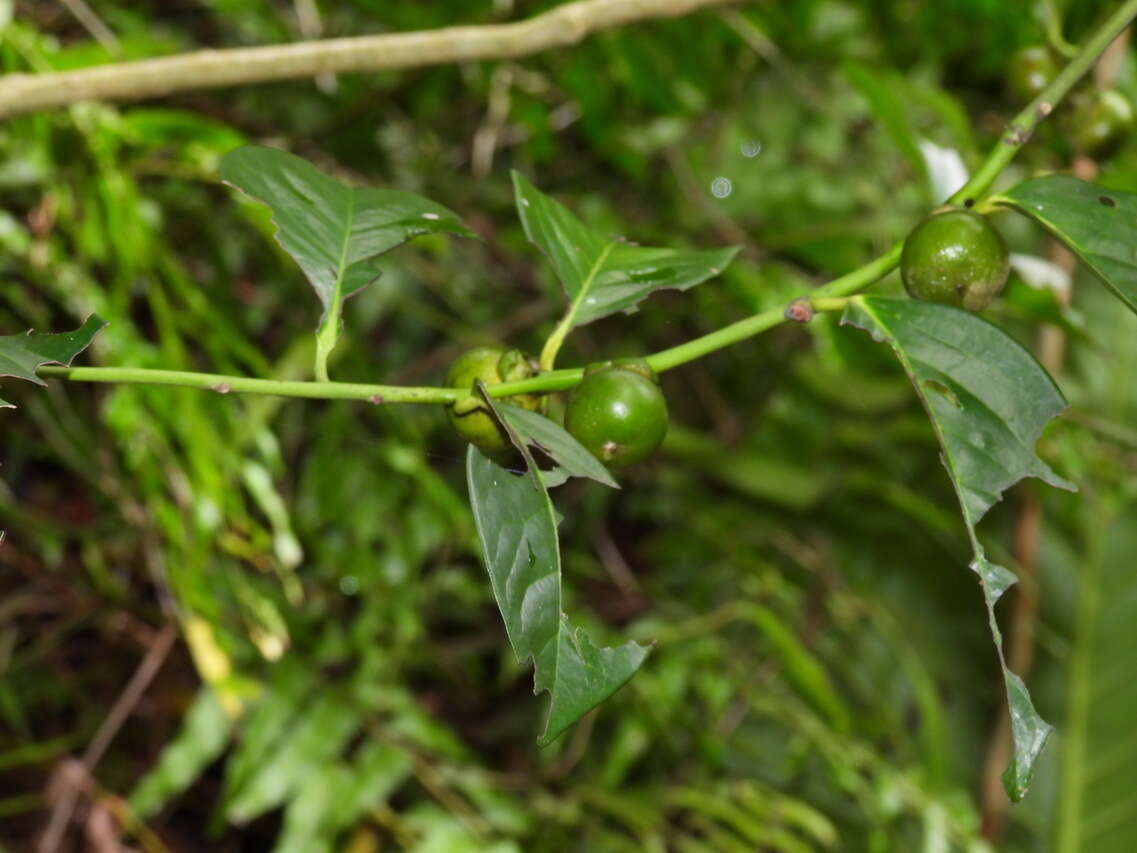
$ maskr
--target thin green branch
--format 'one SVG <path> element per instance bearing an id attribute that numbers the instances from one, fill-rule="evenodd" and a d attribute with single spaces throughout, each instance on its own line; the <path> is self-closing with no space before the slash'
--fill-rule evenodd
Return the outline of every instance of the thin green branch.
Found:
<path id="1" fill-rule="evenodd" d="M 1043 7 L 1044 27 L 1050 47 L 1067 60 L 1072 59 L 1077 53 L 1077 47 L 1066 40 L 1063 33 L 1062 16 L 1055 0 L 1045 0 Z"/>
<path id="2" fill-rule="evenodd" d="M 236 392 L 316 399 L 348 399 L 384 403 L 452 403 L 469 393 L 462 389 L 377 385 L 320 381 L 314 382 L 286 381 L 175 371 L 104 367 L 41 367 L 37 373 L 43 377 L 95 382 L 160 384 L 204 389 L 222 393 Z M 952 203 L 978 202 L 991 188 L 995 180 L 1044 120 L 1117 36 L 1137 17 L 1137 0 L 1128 0 L 1086 41 L 1077 54 L 1035 101 L 1019 113 L 968 182 L 948 200 Z M 647 362 L 658 372 L 665 371 L 769 330 L 787 320 L 782 309 L 764 311 L 677 346 L 647 356 Z M 813 291 L 807 298 L 821 311 L 834 306 L 837 299 L 858 293 L 890 273 L 899 263 L 903 243 L 897 243 L 881 256 Z M 544 393 L 568 389 L 581 380 L 582 368 L 546 371 L 533 378 L 490 386 L 487 391 L 495 398 L 522 393 Z"/>
<path id="3" fill-rule="evenodd" d="M 952 203 L 962 203 L 970 199 L 975 201 L 988 192 L 1000 173 L 1030 139 L 1040 123 L 1051 113 L 1079 80 L 1095 63 L 1111 42 L 1129 26 L 1137 15 L 1137 0 L 1126 0 L 1086 41 L 1075 56 L 1036 99 L 1029 104 L 1011 121 L 999 142 L 965 185 L 948 200 Z"/>
<path id="4" fill-rule="evenodd" d="M 341 399 L 362 400 L 374 403 L 442 403 L 453 402 L 469 394 L 462 389 L 379 385 L 323 381 L 289 381 L 181 371 L 117 367 L 40 367 L 36 374 L 44 378 L 58 378 L 85 382 L 166 385 L 201 389 L 223 394 L 232 393 L 260 394 L 315 399 Z"/>
<path id="5" fill-rule="evenodd" d="M 809 299 L 809 303 L 814 311 L 823 312 L 831 312 L 844 311 L 849 303 L 849 297 L 832 297 L 814 296 Z"/>

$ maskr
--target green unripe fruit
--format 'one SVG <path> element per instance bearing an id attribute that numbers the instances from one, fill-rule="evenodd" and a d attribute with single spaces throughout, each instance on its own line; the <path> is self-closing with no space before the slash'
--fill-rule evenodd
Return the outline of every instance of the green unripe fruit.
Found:
<path id="1" fill-rule="evenodd" d="M 1007 77 L 1007 86 L 1013 102 L 1017 104 L 1026 104 L 1038 97 L 1057 75 L 1059 71 L 1058 65 L 1049 49 L 1045 46 L 1033 45 L 1022 49 L 1015 53 L 1010 61 Z"/>
<path id="2" fill-rule="evenodd" d="M 1122 93 L 1114 89 L 1106 89 L 1093 94 L 1076 105 L 1070 117 L 1071 141 L 1078 151 L 1095 158 L 1104 158 L 1116 152 L 1129 136 L 1134 124 L 1134 109 L 1131 101 Z"/>
<path id="3" fill-rule="evenodd" d="M 566 403 L 564 424 L 567 431 L 595 456 L 610 467 L 617 468 L 636 463 L 650 455 L 661 443 L 667 431 L 668 417 L 666 403 L 654 373 L 646 362 L 638 359 L 623 359 L 590 366 L 585 372 L 583 380 L 569 392 Z"/>
<path id="4" fill-rule="evenodd" d="M 527 378 L 536 373 L 532 360 L 519 350 L 504 351 L 491 347 L 479 347 L 466 352 L 453 362 L 447 374 L 446 385 L 452 387 L 473 390 L 476 381 L 481 380 L 487 385 Z M 500 458 L 508 453 L 512 445 L 488 411 L 484 402 L 475 392 L 448 407 L 447 412 L 451 423 L 462 436 L 492 458 Z M 539 409 L 541 399 L 538 395 L 520 395 L 506 399 L 511 403 L 532 410 Z"/>
<path id="5" fill-rule="evenodd" d="M 902 252 L 900 267 L 904 287 L 913 298 L 938 302 L 976 311 L 987 307 L 1003 288 L 1009 275 L 1009 254 L 1002 237 L 986 218 L 966 208 L 946 207 L 934 212 L 916 226 L 906 239 Z"/>

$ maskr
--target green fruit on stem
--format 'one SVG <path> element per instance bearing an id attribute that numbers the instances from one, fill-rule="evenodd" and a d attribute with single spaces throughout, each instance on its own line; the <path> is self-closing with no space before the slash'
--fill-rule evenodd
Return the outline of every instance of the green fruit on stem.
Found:
<path id="1" fill-rule="evenodd" d="M 960 207 L 946 207 L 935 211 L 915 227 L 904 242 L 900 266 L 904 287 L 913 298 L 938 302 L 976 311 L 987 307 L 1004 287 L 1009 274 L 1009 254 L 1001 235 L 986 218 L 969 209 Z"/>
<path id="2" fill-rule="evenodd" d="M 1050 50 L 1043 45 L 1033 45 L 1021 49 L 1014 54 L 1010 61 L 1007 76 L 1007 86 L 1013 102 L 1017 104 L 1026 104 L 1038 97 L 1047 86 L 1052 82 L 1059 72 L 1059 67 Z"/>
<path id="3" fill-rule="evenodd" d="M 473 391 L 476 380 L 481 380 L 487 385 L 523 379 L 535 375 L 536 369 L 531 359 L 519 350 L 504 351 L 491 347 L 479 347 L 466 352 L 453 362 L 446 376 L 446 385 Z M 475 392 L 446 408 L 450 421 L 459 433 L 491 458 L 499 459 L 508 454 L 511 448 L 509 440 L 488 411 L 484 402 Z M 518 395 L 506 401 L 533 411 L 539 408 L 542 399 L 537 395 Z"/>
<path id="4" fill-rule="evenodd" d="M 1132 102 L 1122 93 L 1114 89 L 1106 89 L 1095 93 L 1077 104 L 1069 120 L 1071 140 L 1077 150 L 1091 157 L 1104 158 L 1116 152 L 1128 137 L 1134 125 L 1134 110 Z"/>
<path id="5" fill-rule="evenodd" d="M 668 418 L 666 403 L 654 373 L 647 363 L 638 359 L 622 359 L 589 366 L 581 382 L 569 392 L 566 403 L 564 424 L 567 431 L 595 456 L 610 467 L 618 468 L 639 462 L 657 449 L 667 432 Z"/>

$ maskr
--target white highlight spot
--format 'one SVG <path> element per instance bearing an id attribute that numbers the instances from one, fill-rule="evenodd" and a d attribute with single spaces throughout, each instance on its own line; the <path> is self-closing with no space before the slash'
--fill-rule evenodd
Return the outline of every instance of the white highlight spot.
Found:
<path id="1" fill-rule="evenodd" d="M 428 212 L 421 215 L 423 219 L 432 220 L 440 220 L 440 214 Z"/>
<path id="2" fill-rule="evenodd" d="M 750 139 L 741 143 L 740 148 L 740 152 L 744 157 L 751 158 L 758 156 L 761 152 L 762 148 L 762 144 L 758 140 Z"/>
<path id="3" fill-rule="evenodd" d="M 954 149 L 941 147 L 926 139 L 921 139 L 918 144 L 926 165 L 931 190 L 935 199 L 946 199 L 964 185 L 968 179 L 968 171 L 959 152 Z"/>
<path id="4" fill-rule="evenodd" d="M 710 189 L 711 193 L 717 198 L 725 198 L 731 194 L 733 190 L 733 184 L 729 178 L 722 176 L 718 176 L 712 181 Z"/>

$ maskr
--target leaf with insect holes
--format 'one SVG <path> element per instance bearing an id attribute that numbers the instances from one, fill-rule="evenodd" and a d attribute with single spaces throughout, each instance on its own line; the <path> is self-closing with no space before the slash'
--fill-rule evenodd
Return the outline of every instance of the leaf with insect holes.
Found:
<path id="1" fill-rule="evenodd" d="M 91 315 L 79 328 L 71 332 L 55 334 L 37 334 L 30 332 L 26 334 L 0 336 L 0 376 L 8 376 L 27 380 L 43 386 L 47 384 L 35 374 L 40 365 L 53 364 L 69 366 L 74 357 L 83 351 L 106 322 L 96 315 Z M 0 408 L 14 406 L 10 403 L 0 399 Z"/>
<path id="2" fill-rule="evenodd" d="M 686 290 L 721 273 L 737 253 L 738 246 L 715 250 L 693 251 L 636 246 L 589 229 L 564 206 L 539 191 L 522 174 L 513 171 L 517 207 L 527 238 L 541 249 L 551 262 L 570 300 L 567 317 L 570 328 L 586 324 L 617 312 L 634 310 L 637 304 L 656 290 L 667 288 Z"/>
<path id="3" fill-rule="evenodd" d="M 1014 746 L 1012 759 L 1002 779 L 1010 797 L 1017 802 L 1027 791 L 1035 764 L 1052 728 L 1036 712 L 1024 682 L 1007 667 L 994 608 L 1001 595 L 1017 580 L 1011 572 L 987 559 L 974 527 L 1005 490 L 1024 477 L 1036 477 L 1056 487 L 1074 490 L 1072 485 L 1057 475 L 1035 454 L 1034 447 L 1046 424 L 1066 409 L 1066 402 L 1053 380 L 1029 352 L 994 325 L 964 310 L 915 300 L 862 296 L 851 298 L 842 321 L 868 331 L 876 340 L 887 342 L 900 360 L 928 413 L 943 451 L 942 459 L 955 488 L 974 553 L 971 569 L 978 573 L 1005 682 Z"/>
<path id="4" fill-rule="evenodd" d="M 1137 194 L 1106 189 L 1067 175 L 1049 175 L 1026 181 L 991 198 L 994 203 L 1012 208 L 1034 219 L 1061 241 L 1093 271 L 1131 311 L 1137 312 Z"/>
<path id="5" fill-rule="evenodd" d="M 326 377 L 326 359 L 339 337 L 343 301 L 378 277 L 372 261 L 378 256 L 419 235 L 441 233 L 475 236 L 451 210 L 416 194 L 399 190 L 349 187 L 328 176 L 300 157 L 273 148 L 246 146 L 226 153 L 219 166 L 222 180 L 269 206 L 277 228 L 276 239 L 304 271 L 324 308 L 317 330 L 317 375 Z"/>
<path id="6" fill-rule="evenodd" d="M 492 462 L 471 446 L 467 456 L 467 478 L 472 508 L 493 593 L 514 651 L 521 662 L 532 657 L 534 668 L 534 692 L 550 691 L 550 703 L 545 730 L 538 741 L 543 745 L 553 741 L 583 715 L 612 695 L 637 672 L 649 650 L 632 641 L 613 648 L 595 647 L 583 629 L 572 626 L 562 610 L 561 570 L 556 516 L 544 482 L 521 435 L 487 395 L 482 396 L 526 461 L 527 471 L 519 476 Z"/>

